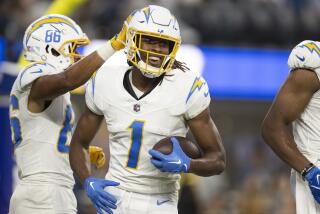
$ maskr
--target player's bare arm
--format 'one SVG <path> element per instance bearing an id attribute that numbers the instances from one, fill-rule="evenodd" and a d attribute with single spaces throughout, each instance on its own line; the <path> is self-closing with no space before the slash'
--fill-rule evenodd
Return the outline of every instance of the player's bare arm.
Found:
<path id="1" fill-rule="evenodd" d="M 86 107 L 85 111 L 80 118 L 77 124 L 77 126 L 72 138 L 70 146 L 70 152 L 69 156 L 70 162 L 71 167 L 74 172 L 76 176 L 82 184 L 86 178 L 90 176 L 90 170 L 88 164 L 89 164 L 88 153 L 88 149 L 91 142 L 96 133 L 100 126 L 103 116 L 95 114 Z"/>
<path id="2" fill-rule="evenodd" d="M 203 152 L 203 156 L 198 159 L 193 159 L 191 160 L 189 172 L 202 176 L 209 176 L 219 174 L 223 172 L 225 168 L 226 164 L 226 160 L 224 147 L 223 147 L 219 133 L 210 115 L 210 110 L 207 108 L 201 113 L 193 119 L 188 120 L 188 124 L 195 139 L 197 143 Z"/>
<path id="3" fill-rule="evenodd" d="M 66 71 L 57 74 L 42 76 L 35 80 L 30 91 L 28 107 L 31 111 L 35 112 L 39 112 L 43 110 L 45 100 L 51 100 L 58 96 L 66 93 L 84 84 L 92 75 L 105 61 L 96 53 L 98 52 L 93 52 L 93 53 L 67 68 Z"/>
<path id="4" fill-rule="evenodd" d="M 274 151 L 278 156 L 293 168 L 300 173 L 310 162 L 301 153 L 296 146 L 294 139 L 289 126 L 293 121 L 297 119 L 304 110 L 315 92 L 320 89 L 320 83 L 315 72 L 304 69 L 297 69 L 292 71 L 288 78 L 283 85 L 263 122 L 262 129 L 262 135 L 265 141 Z"/>
<path id="5" fill-rule="evenodd" d="M 91 141 L 95 135 L 100 126 L 101 122 L 104 117 L 100 115 L 95 114 L 87 108 L 81 116 L 78 123 L 74 134 L 71 141 L 69 158 L 71 167 L 76 176 L 84 187 L 86 191 L 89 198 L 90 198 L 98 213 L 103 213 L 102 209 L 108 213 L 112 213 L 111 209 L 117 209 L 116 198 L 112 195 L 104 191 L 105 186 L 116 186 L 120 184 L 113 181 L 91 177 L 90 178 L 90 173 L 88 153 L 88 149 Z"/>
<path id="6" fill-rule="evenodd" d="M 69 67 L 63 72 L 56 74 L 43 76 L 38 78 L 33 84 L 30 94 L 30 98 L 33 100 L 41 100 L 52 99 L 67 92 L 76 88 L 84 84 L 92 75 L 105 61 L 96 53 L 98 52 L 94 52 Z"/>
<path id="7" fill-rule="evenodd" d="M 79 87 L 85 83 L 92 75 L 97 69 L 101 67 L 106 60 L 116 51 L 120 50 L 124 48 L 123 42 L 125 39 L 127 22 L 130 18 L 130 15 L 123 25 L 121 31 L 104 45 L 89 55 L 81 59 L 81 60 L 67 68 L 65 71 L 57 74 L 50 75 L 46 75 L 42 76 L 35 80 L 32 86 L 28 102 L 28 108 L 33 112 L 40 112 L 44 110 L 45 106 L 45 101 L 51 100 L 58 96 L 59 96 Z"/>

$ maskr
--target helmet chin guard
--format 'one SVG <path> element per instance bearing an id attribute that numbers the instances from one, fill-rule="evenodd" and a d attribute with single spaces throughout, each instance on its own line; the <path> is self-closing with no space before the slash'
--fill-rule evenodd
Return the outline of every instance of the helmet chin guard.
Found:
<path id="1" fill-rule="evenodd" d="M 159 73 L 159 68 L 152 66 L 144 62 L 142 61 L 144 60 L 139 60 L 138 63 L 139 69 L 144 76 L 148 78 L 154 78 L 158 77 L 164 73 L 164 71 L 162 72 L 160 71 Z M 141 69 L 144 68 L 146 69 Z"/>

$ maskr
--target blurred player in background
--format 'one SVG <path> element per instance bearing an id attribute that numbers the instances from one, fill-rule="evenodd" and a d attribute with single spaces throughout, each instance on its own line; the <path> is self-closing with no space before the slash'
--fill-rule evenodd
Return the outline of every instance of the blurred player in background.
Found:
<path id="1" fill-rule="evenodd" d="M 209 109 L 210 97 L 207 84 L 203 78 L 187 69 L 184 64 L 175 60 L 176 53 L 181 42 L 180 32 L 178 22 L 168 9 L 159 6 L 151 5 L 131 14 L 128 19 L 128 29 L 126 35 L 126 47 L 129 66 L 102 67 L 89 83 L 86 90 L 86 101 L 87 107 L 79 121 L 71 142 L 70 163 L 73 170 L 82 182 L 86 191 L 99 213 L 104 211 L 108 213 L 153 214 L 159 213 L 178 214 L 177 205 L 180 173 L 194 173 L 201 176 L 209 176 L 219 174 L 225 169 L 225 154 L 219 134 L 211 117 Z M 92 177 L 86 164 L 85 152 L 104 118 L 107 124 L 110 135 L 110 167 L 105 180 Z M 203 156 L 198 159 L 190 159 L 182 150 L 176 138 L 172 138 L 173 150 L 171 154 L 165 155 L 150 149 L 160 140 L 169 136 L 186 136 L 189 126 L 199 146 L 203 152 Z M 107 186 L 118 186 L 113 188 Z"/>
<path id="2" fill-rule="evenodd" d="M 320 43 L 313 41 L 303 41 L 294 48 L 291 53 L 288 60 L 288 64 L 291 70 L 289 76 L 281 88 L 263 123 L 262 130 L 262 134 L 265 140 L 278 156 L 293 168 L 291 176 L 296 202 L 296 208 L 297 214 L 320 214 L 320 168 L 320 131 L 320 83 L 319 79 L 320 75 Z M 292 124 L 292 133 L 290 126 Z"/>
<path id="3" fill-rule="evenodd" d="M 82 59 L 77 51 L 78 47 L 89 43 L 88 38 L 74 21 L 63 15 L 54 14 L 44 16 L 33 22 L 26 30 L 23 43 L 26 58 L 31 64 L 27 65 L 19 74 L 12 88 L 10 96 L 10 118 L 13 141 L 15 145 L 15 153 L 19 174 L 21 180 L 14 192 L 10 204 L 10 213 L 77 213 L 76 201 L 73 191 L 74 180 L 72 171 L 69 164 L 69 146 L 71 138 L 71 132 L 73 128 L 74 116 L 68 92 L 84 84 L 92 75 L 115 51 L 121 42 L 120 38 L 122 34 L 112 39 L 96 51 Z M 105 160 L 103 150 L 92 146 L 90 159 L 98 167 L 102 166 Z"/>

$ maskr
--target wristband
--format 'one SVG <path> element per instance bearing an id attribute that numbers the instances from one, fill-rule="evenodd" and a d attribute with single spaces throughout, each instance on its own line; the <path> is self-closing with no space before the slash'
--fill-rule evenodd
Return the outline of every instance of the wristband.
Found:
<path id="1" fill-rule="evenodd" d="M 310 170 L 314 167 L 315 167 L 313 163 L 309 163 L 309 165 L 308 163 L 300 173 L 303 179 L 305 179 L 305 177 Z"/>
<path id="2" fill-rule="evenodd" d="M 105 61 L 115 53 L 115 51 L 111 45 L 111 44 L 110 40 L 109 40 L 106 45 L 104 45 L 97 49 L 96 51 L 101 58 Z"/>

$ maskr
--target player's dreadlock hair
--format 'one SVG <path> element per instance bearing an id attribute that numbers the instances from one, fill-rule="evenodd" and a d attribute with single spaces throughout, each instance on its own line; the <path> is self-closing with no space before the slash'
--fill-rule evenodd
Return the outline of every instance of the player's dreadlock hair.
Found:
<path id="1" fill-rule="evenodd" d="M 185 62 L 181 62 L 177 60 L 175 60 L 172 66 L 172 69 L 178 69 L 184 72 L 188 71 L 189 69 L 190 71 L 189 66 L 188 68 Z"/>

